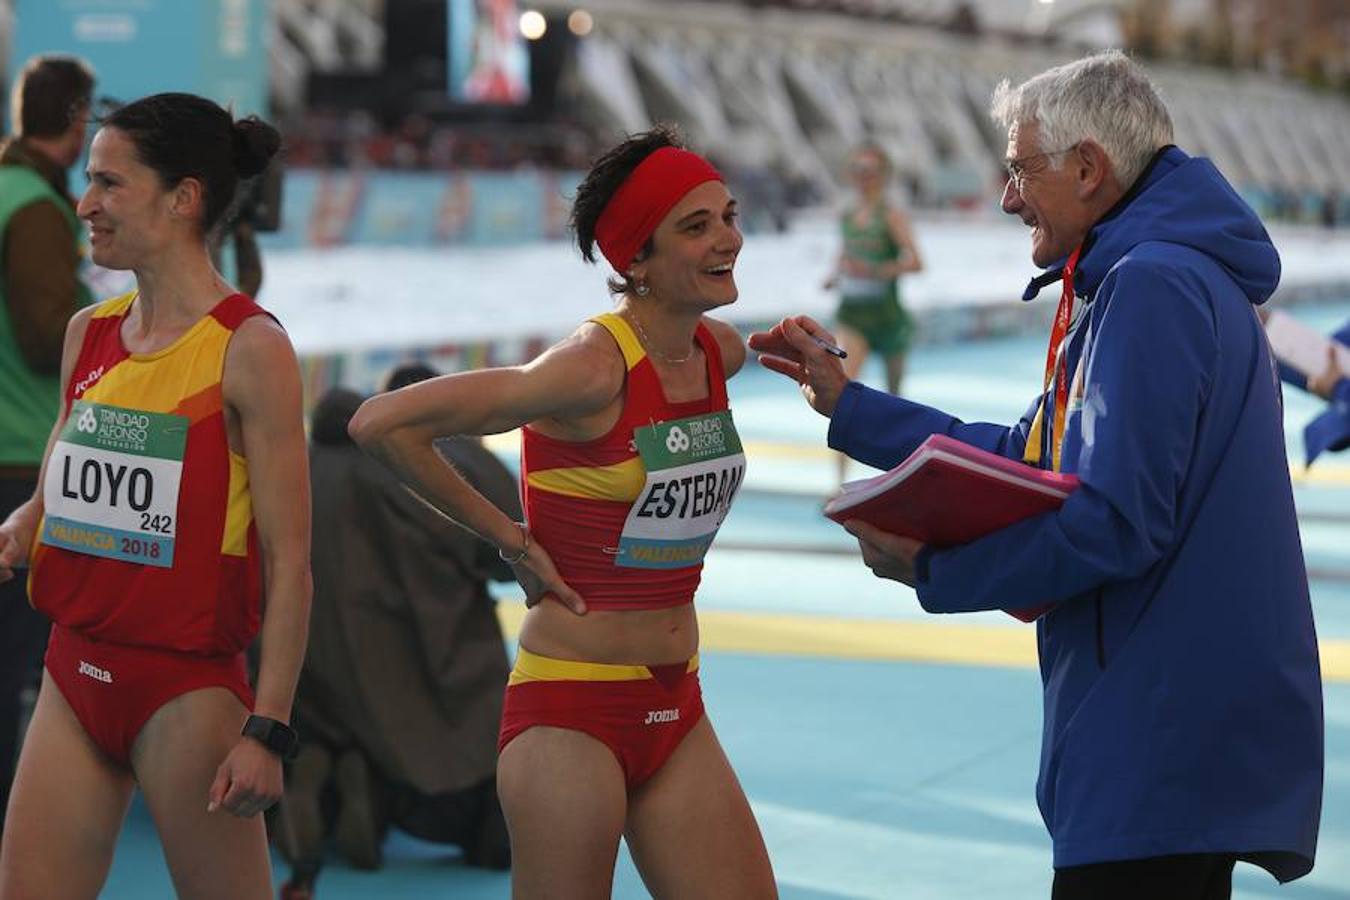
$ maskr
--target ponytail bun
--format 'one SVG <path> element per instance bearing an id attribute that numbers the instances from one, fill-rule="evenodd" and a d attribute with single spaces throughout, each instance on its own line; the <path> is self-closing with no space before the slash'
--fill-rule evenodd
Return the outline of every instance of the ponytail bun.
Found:
<path id="1" fill-rule="evenodd" d="M 281 137 L 277 129 L 255 116 L 249 116 L 233 123 L 233 161 L 236 172 L 242 178 L 251 178 L 263 172 L 280 147 Z"/>

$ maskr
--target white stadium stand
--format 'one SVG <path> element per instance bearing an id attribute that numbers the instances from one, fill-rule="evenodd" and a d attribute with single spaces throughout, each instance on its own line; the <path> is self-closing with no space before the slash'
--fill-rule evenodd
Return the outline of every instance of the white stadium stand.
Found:
<path id="1" fill-rule="evenodd" d="M 996 184 L 1004 140 L 987 118 L 988 99 L 1000 78 L 1017 80 L 1093 48 L 1121 43 L 1118 16 L 1127 0 L 744 0 L 588 0 L 538 0 L 530 5 L 558 18 L 583 5 L 594 17 L 595 29 L 577 42 L 559 89 L 578 117 L 605 135 L 640 130 L 657 121 L 676 121 L 693 143 L 731 165 L 771 170 L 806 183 L 823 199 L 837 196 L 843 162 L 849 150 L 867 137 L 889 150 L 902 181 L 920 204 L 947 205 L 987 193 Z M 1279 77 L 1170 63 L 1149 63 L 1174 115 L 1178 144 L 1209 157 L 1243 190 L 1307 195 L 1342 191 L 1350 184 L 1350 103 Z M 272 99 L 281 115 L 304 109 L 306 85 L 314 73 L 380 72 L 384 66 L 386 0 L 274 0 L 269 46 Z M 0 53 L 7 51 L 14 16 L 12 4 L 0 1 Z M 1194 0 L 1172 0 L 1173 18 L 1203 15 L 1207 5 Z"/>

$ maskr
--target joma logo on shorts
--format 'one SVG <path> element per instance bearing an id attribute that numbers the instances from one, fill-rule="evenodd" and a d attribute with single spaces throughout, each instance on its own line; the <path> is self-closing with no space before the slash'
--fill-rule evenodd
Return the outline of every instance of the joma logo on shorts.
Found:
<path id="1" fill-rule="evenodd" d="M 678 708 L 655 710 L 648 711 L 646 719 L 643 724 L 648 725 L 678 721 L 680 717 L 680 712 Z"/>
<path id="2" fill-rule="evenodd" d="M 78 666 L 78 673 L 106 683 L 111 684 L 113 680 L 110 672 L 100 668 L 81 660 Z"/>

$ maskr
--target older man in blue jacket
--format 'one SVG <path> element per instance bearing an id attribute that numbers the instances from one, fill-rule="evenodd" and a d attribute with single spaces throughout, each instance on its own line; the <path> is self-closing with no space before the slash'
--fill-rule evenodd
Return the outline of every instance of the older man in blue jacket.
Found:
<path id="1" fill-rule="evenodd" d="M 858 460 L 888 469 L 938 432 L 1039 467 L 1077 473 L 1082 485 L 1058 511 L 1023 521 L 963 546 L 936 550 L 853 521 L 867 563 L 877 574 L 912 584 L 925 610 L 948 613 L 1050 605 L 1037 624 L 1045 720 L 1037 799 L 1054 844 L 1054 898 L 1225 898 L 1236 859 L 1256 863 L 1284 882 L 1307 873 L 1313 866 L 1322 795 L 1323 727 L 1318 653 L 1286 457 L 1277 371 L 1255 311 L 1279 282 L 1279 257 L 1260 221 L 1210 163 L 1173 147 L 1171 117 L 1140 67 L 1113 50 L 1047 71 L 1016 87 L 1002 84 L 994 97 L 994 115 L 1008 131 L 1008 183 L 1001 205 L 1032 229 L 1033 262 L 1048 270 L 1027 291 L 1057 282 L 1063 289 L 1042 394 L 1015 427 L 964 423 L 938 410 L 846 382 L 839 365 L 810 336 L 829 336 L 815 322 L 798 316 L 750 339 L 765 365 L 798 380 L 810 405 L 831 418 L 829 444 Z"/>

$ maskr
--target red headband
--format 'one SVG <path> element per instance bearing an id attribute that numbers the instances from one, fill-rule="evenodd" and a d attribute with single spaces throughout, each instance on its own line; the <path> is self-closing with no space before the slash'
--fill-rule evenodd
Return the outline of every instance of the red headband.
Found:
<path id="1" fill-rule="evenodd" d="M 618 273 L 626 273 L 634 258 L 672 208 L 695 187 L 709 181 L 723 181 L 721 174 L 702 157 L 692 152 L 667 146 L 654 151 L 641 162 L 615 192 L 600 215 L 595 228 L 595 236 L 602 253 Z"/>

